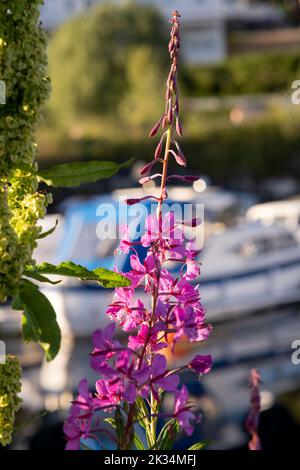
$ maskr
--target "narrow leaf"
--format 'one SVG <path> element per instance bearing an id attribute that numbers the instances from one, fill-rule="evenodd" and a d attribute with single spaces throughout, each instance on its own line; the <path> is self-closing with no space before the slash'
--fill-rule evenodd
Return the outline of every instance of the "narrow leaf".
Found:
<path id="1" fill-rule="evenodd" d="M 37 173 L 39 181 L 45 182 L 47 185 L 55 187 L 75 187 L 85 183 L 92 183 L 102 179 L 108 178 L 114 175 L 120 170 L 131 166 L 134 160 L 132 159 L 122 164 L 118 164 L 114 162 L 104 161 L 72 162 L 74 163 L 60 164 L 46 170 Z"/>
<path id="2" fill-rule="evenodd" d="M 197 443 L 188 448 L 188 450 L 203 450 L 212 442 L 210 441 L 203 441 L 198 443 Z"/>
<path id="3" fill-rule="evenodd" d="M 111 425 L 115 430 L 116 426 L 116 422 L 114 418 L 106 418 L 105 417 L 104 422 L 106 422 Z"/>
<path id="4" fill-rule="evenodd" d="M 37 239 L 41 239 L 45 238 L 51 234 L 56 230 L 58 224 L 58 220 L 57 218 L 54 226 L 55 227 L 53 227 L 47 231 L 43 233 L 40 234 L 37 238 Z"/>
<path id="5" fill-rule="evenodd" d="M 141 397 L 138 397 L 136 400 L 137 416 L 138 422 L 140 426 L 146 430 L 149 426 L 149 421 L 148 419 L 149 411 L 145 402 Z"/>
<path id="6" fill-rule="evenodd" d="M 134 443 L 137 449 L 140 450 L 145 450 L 144 444 L 142 442 L 139 436 L 135 433 L 134 436 Z"/>
<path id="7" fill-rule="evenodd" d="M 120 442 L 122 441 L 125 429 L 124 421 L 123 418 L 122 413 L 119 407 L 117 407 L 115 413 L 115 418 L 116 430 L 118 442 Z"/>
<path id="8" fill-rule="evenodd" d="M 167 423 L 165 425 L 162 429 L 158 437 L 158 448 L 161 450 L 171 450 L 175 440 L 178 434 L 180 429 L 179 424 L 177 420 L 172 419 Z"/>

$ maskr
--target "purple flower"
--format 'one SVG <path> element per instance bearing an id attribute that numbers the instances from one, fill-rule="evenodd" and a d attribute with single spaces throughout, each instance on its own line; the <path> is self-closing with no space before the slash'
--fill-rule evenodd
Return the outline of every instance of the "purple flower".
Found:
<path id="1" fill-rule="evenodd" d="M 157 341 L 158 331 L 157 327 L 150 328 L 147 324 L 143 324 L 140 329 L 136 336 L 129 336 L 128 347 L 133 350 L 138 350 L 146 345 L 147 345 L 150 352 L 156 352 L 168 346 L 167 344 L 161 341 L 159 342 Z"/>
<path id="2" fill-rule="evenodd" d="M 75 420 L 71 420 L 70 417 L 65 423 L 63 429 L 65 435 L 67 440 L 67 443 L 65 447 L 65 450 L 80 450 L 80 442 L 81 438 L 84 434 L 80 427 L 80 423 Z"/>
<path id="3" fill-rule="evenodd" d="M 152 391 L 155 398 L 159 400 L 158 390 L 162 389 L 169 392 L 173 392 L 177 387 L 179 383 L 179 376 L 174 374 L 169 374 L 169 371 L 167 369 L 167 362 L 166 357 L 159 354 L 154 356 L 150 369 L 150 387 Z"/>
<path id="4" fill-rule="evenodd" d="M 130 280 L 131 280 L 135 287 L 137 287 L 144 282 L 145 284 L 145 292 L 151 292 L 151 287 L 155 284 L 156 278 L 157 263 L 156 262 L 154 256 L 150 254 L 147 256 L 142 264 L 139 259 L 137 255 L 131 255 L 130 262 L 132 269 L 128 276 Z"/>
<path id="5" fill-rule="evenodd" d="M 198 315 L 195 309 L 191 307 L 178 307 L 178 306 L 174 308 L 174 312 L 176 320 L 176 328 L 175 341 L 178 341 L 184 336 L 192 342 L 199 342 L 207 339 L 210 335 L 212 329 L 210 325 L 205 325 L 203 322 L 203 317 Z"/>
<path id="6" fill-rule="evenodd" d="M 250 398 L 251 402 L 251 406 L 249 414 L 247 420 L 246 425 L 247 429 L 251 436 L 251 439 L 249 443 L 249 450 L 261 450 L 261 446 L 260 439 L 258 435 L 258 430 L 260 415 L 261 406 L 260 397 L 260 387 L 261 378 L 260 374 L 256 369 L 252 369 L 250 375 L 250 381 L 251 396 Z"/>
<path id="7" fill-rule="evenodd" d="M 109 307 L 106 312 L 109 317 L 113 320 L 119 322 L 125 331 L 129 331 L 135 328 L 144 321 L 145 309 L 143 303 L 138 299 L 133 299 L 133 293 L 132 289 L 128 288 L 116 288 L 114 295 L 114 301 Z"/>
<path id="8" fill-rule="evenodd" d="M 96 407 L 93 397 L 89 392 L 88 383 L 86 379 L 82 379 L 78 387 L 79 393 L 77 399 L 72 404 L 68 418 L 64 425 L 64 430 L 67 440 L 66 450 L 80 450 L 80 441 L 82 437 L 88 437 L 91 426 L 93 413 Z"/>
<path id="9" fill-rule="evenodd" d="M 150 246 L 153 242 L 159 242 L 165 250 L 173 243 L 173 244 L 182 246 L 183 237 L 182 230 L 177 227 L 175 223 L 175 217 L 173 212 L 168 212 L 170 213 L 165 214 L 162 220 L 159 220 L 156 214 L 150 215 L 146 218 L 145 224 L 145 228 L 146 232 L 141 239 L 142 245 L 146 247 Z"/>
<path id="10" fill-rule="evenodd" d="M 124 224 L 123 224 L 119 226 L 119 231 L 121 236 L 122 234 L 122 239 L 120 243 L 119 250 L 124 253 L 127 254 L 129 253 L 132 248 L 133 244 L 134 243 L 130 241 L 129 230 L 129 229 L 128 225 Z"/>
<path id="11" fill-rule="evenodd" d="M 189 362 L 188 367 L 195 372 L 202 375 L 207 373 L 211 371 L 212 365 L 212 356 L 210 355 L 196 355 L 193 359 L 193 360 Z"/>
<path id="12" fill-rule="evenodd" d="M 96 397 L 100 406 L 103 407 L 109 407 L 112 405 L 117 405 L 123 400 L 124 396 L 124 385 L 120 379 L 116 377 L 116 379 L 105 380 L 103 379 L 96 381 Z"/>
<path id="13" fill-rule="evenodd" d="M 175 393 L 175 397 L 174 410 L 173 416 L 179 423 L 181 428 L 185 431 L 187 435 L 191 436 L 193 434 L 195 423 L 200 420 L 190 411 L 190 406 L 187 404 L 189 399 L 189 395 L 187 389 L 184 384 L 179 392 L 178 389 Z"/>

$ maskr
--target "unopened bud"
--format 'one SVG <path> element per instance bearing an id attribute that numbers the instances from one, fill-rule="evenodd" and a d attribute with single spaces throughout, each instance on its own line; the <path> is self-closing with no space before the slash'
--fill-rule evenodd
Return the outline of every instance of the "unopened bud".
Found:
<path id="1" fill-rule="evenodd" d="M 176 131 L 179 136 L 182 136 L 183 132 L 182 134 L 182 127 L 180 122 L 178 118 L 176 120 Z"/>

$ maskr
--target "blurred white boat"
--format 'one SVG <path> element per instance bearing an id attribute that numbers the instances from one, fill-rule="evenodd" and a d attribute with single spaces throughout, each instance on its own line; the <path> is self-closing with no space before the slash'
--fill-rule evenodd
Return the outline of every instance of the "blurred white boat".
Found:
<path id="1" fill-rule="evenodd" d="M 292 303 L 300 300 L 300 245 L 294 234 L 282 226 L 278 225 L 265 226 L 259 223 L 251 223 L 225 230 L 221 233 L 213 236 L 207 240 L 201 258 L 203 266 L 200 282 L 203 301 L 207 309 L 209 318 L 225 319 L 234 316 L 238 316 L 246 312 L 251 312 L 283 304 Z"/>
<path id="2" fill-rule="evenodd" d="M 295 233 L 299 241 L 300 239 L 300 199 L 291 199 L 289 200 L 285 200 L 265 203 L 261 204 L 257 204 L 253 206 L 247 211 L 246 215 L 246 219 L 251 222 L 256 221 L 260 221 L 262 224 L 267 225 L 277 224 L 284 225 L 288 229 Z"/>
<path id="3" fill-rule="evenodd" d="M 225 230 L 219 234 L 215 234 L 207 240 L 200 258 L 202 265 L 202 273 L 199 280 L 201 288 L 202 299 L 207 311 L 208 320 L 221 321 L 251 313 L 259 310 L 300 301 L 300 246 L 293 234 L 283 227 L 275 225 L 268 227 L 257 224 L 248 224 L 243 226 Z M 105 313 L 112 292 L 91 284 L 69 281 L 56 286 L 43 286 L 43 291 L 50 299 L 56 308 L 58 315 L 66 318 L 75 336 L 82 337 L 89 336 L 92 331 L 109 321 Z M 142 291 L 139 296 L 143 301 L 144 295 Z"/>
<path id="4" fill-rule="evenodd" d="M 200 257 L 202 272 L 199 279 L 203 303 L 207 309 L 208 320 L 225 320 L 270 307 L 292 303 L 300 301 L 300 245 L 293 233 L 283 226 L 277 225 L 263 225 L 259 223 L 251 223 L 223 230 L 210 236 L 206 241 Z M 99 220 L 96 216 L 96 209 L 99 203 L 99 198 L 92 200 L 74 203 L 67 212 L 64 221 L 60 218 L 59 226 L 51 236 L 42 240 L 36 252 L 37 261 L 49 261 L 55 263 L 69 259 L 92 269 L 99 265 L 112 270 L 117 260 L 119 269 L 124 272 L 130 269 L 128 256 L 114 258 L 113 251 L 118 245 L 118 240 L 101 241 L 97 238 L 96 227 Z M 89 337 L 93 330 L 102 326 L 108 321 L 105 311 L 111 300 L 112 291 L 100 287 L 95 283 L 80 282 L 73 279 L 68 279 L 57 285 L 42 284 L 41 288 L 54 306 L 60 322 L 68 333 L 72 332 L 75 337 Z M 11 311 L 8 306 L 1 308 L 0 323 L 0 330 L 8 332 L 19 330 L 20 315 Z M 53 226 L 57 216 L 49 216 L 43 223 L 46 230 Z M 116 208 L 120 211 L 124 211 L 117 201 Z M 175 274 L 181 268 L 173 265 Z M 143 257 L 145 252 L 138 254 Z M 145 297 L 142 291 L 140 297 Z"/>

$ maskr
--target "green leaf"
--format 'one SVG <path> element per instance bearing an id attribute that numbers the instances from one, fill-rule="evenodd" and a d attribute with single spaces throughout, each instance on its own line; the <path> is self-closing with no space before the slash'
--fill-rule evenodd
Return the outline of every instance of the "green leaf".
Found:
<path id="1" fill-rule="evenodd" d="M 23 334 L 25 342 L 35 341 L 39 343 L 45 352 L 46 359 L 49 361 L 55 358 L 60 348 L 61 336 L 60 329 L 56 320 L 56 314 L 49 300 L 41 293 L 36 285 L 27 280 L 22 280 L 19 287 L 18 295 L 14 298 L 13 307 L 18 310 L 25 310 L 22 318 Z"/>
<path id="2" fill-rule="evenodd" d="M 117 407 L 115 413 L 115 427 L 117 435 L 118 442 L 120 442 L 123 440 L 124 430 L 125 432 L 125 427 L 123 418 L 122 413 L 119 407 Z"/>
<path id="3" fill-rule="evenodd" d="M 105 418 L 104 421 L 105 422 L 109 423 L 115 430 L 116 427 L 116 423 L 114 418 Z"/>
<path id="4" fill-rule="evenodd" d="M 43 233 L 40 234 L 37 238 L 37 239 L 41 239 L 45 238 L 51 234 L 56 230 L 58 224 L 58 220 L 57 218 L 54 226 L 55 227 L 53 227 L 47 231 Z"/>
<path id="5" fill-rule="evenodd" d="M 114 175 L 120 170 L 131 166 L 133 162 L 133 159 L 130 160 L 122 164 L 118 164 L 114 162 L 101 161 L 76 162 L 64 164 L 60 164 L 46 170 L 37 173 L 39 181 L 44 182 L 50 186 L 59 187 L 75 187 L 85 183 L 92 183 L 102 179 L 108 178 Z"/>
<path id="6" fill-rule="evenodd" d="M 35 271 L 34 272 L 34 267 L 31 268 L 33 268 L 32 272 L 28 269 L 27 268 L 25 269 L 23 274 L 27 277 L 34 279 L 40 282 L 49 283 L 53 285 L 55 285 L 61 283 L 61 280 L 55 281 L 53 281 L 46 277 L 42 275 Z"/>
<path id="7" fill-rule="evenodd" d="M 142 442 L 139 436 L 135 433 L 134 436 L 134 443 L 137 449 L 140 450 L 145 450 L 144 444 Z"/>
<path id="8" fill-rule="evenodd" d="M 127 278 L 126 277 L 115 272 L 104 268 L 97 268 L 92 271 L 95 275 L 99 284 L 105 288 L 126 287 L 131 285 L 131 281 Z"/>
<path id="9" fill-rule="evenodd" d="M 149 411 L 145 402 L 141 397 L 137 397 L 136 401 L 137 415 L 138 424 L 144 429 L 147 430 L 147 428 L 149 425 L 148 414 L 149 416 Z"/>
<path id="10" fill-rule="evenodd" d="M 188 448 L 188 450 L 203 450 L 212 442 L 210 441 L 203 441 L 198 443 L 197 443 Z"/>
<path id="11" fill-rule="evenodd" d="M 171 420 L 165 424 L 160 433 L 157 440 L 157 443 L 159 450 L 171 450 L 175 440 L 180 430 L 179 422 L 173 419 Z"/>
<path id="12" fill-rule="evenodd" d="M 43 263 L 39 265 L 27 267 L 24 273 L 26 275 L 28 273 L 49 274 L 63 276 L 74 277 L 83 280 L 95 281 L 106 288 L 111 288 L 128 286 L 132 283 L 126 277 L 115 272 L 102 268 L 97 268 L 91 271 L 84 267 L 76 264 L 70 261 L 66 261 L 56 266 L 49 263 Z"/>

